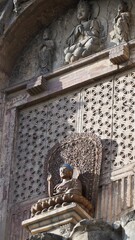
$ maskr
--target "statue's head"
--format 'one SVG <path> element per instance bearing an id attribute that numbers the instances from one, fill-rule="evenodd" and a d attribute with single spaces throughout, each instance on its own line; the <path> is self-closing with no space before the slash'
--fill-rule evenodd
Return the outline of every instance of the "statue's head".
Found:
<path id="1" fill-rule="evenodd" d="M 90 6 L 87 1 L 83 0 L 80 0 L 78 4 L 77 13 L 77 18 L 79 21 L 83 21 L 88 20 L 88 19 L 90 15 Z"/>
<path id="2" fill-rule="evenodd" d="M 62 166 L 61 164 L 60 171 L 60 177 L 63 179 L 71 179 L 73 174 L 73 168 L 70 164 L 66 163 L 65 162 Z"/>

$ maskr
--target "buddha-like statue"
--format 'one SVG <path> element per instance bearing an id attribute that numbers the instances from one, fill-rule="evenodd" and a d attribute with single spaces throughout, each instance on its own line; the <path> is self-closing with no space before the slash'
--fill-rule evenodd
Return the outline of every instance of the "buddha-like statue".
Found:
<path id="1" fill-rule="evenodd" d="M 90 7 L 89 3 L 86 1 L 80 0 L 77 10 L 77 19 L 79 23 L 72 31 L 66 42 L 67 46 L 64 51 L 65 57 L 65 63 L 70 63 L 87 56 L 93 53 L 98 51 L 100 48 L 100 23 L 98 20 L 94 19 L 90 19 L 92 14 L 92 10 Z"/>
<path id="2" fill-rule="evenodd" d="M 63 206 L 67 204 L 72 202 L 76 202 L 79 204 L 84 205 L 84 209 L 86 206 L 88 211 L 92 211 L 92 206 L 90 202 L 83 196 L 82 195 L 82 185 L 79 179 L 77 178 L 73 178 L 73 168 L 70 164 L 66 163 L 65 163 L 59 168 L 60 177 L 62 181 L 54 187 L 53 186 L 52 180 L 52 176 L 53 175 L 49 174 L 47 179 L 48 183 L 48 193 L 49 197 L 48 198 L 40 199 L 37 203 L 32 206 L 31 211 L 31 215 L 34 216 L 35 214 L 39 214 L 48 210 L 49 209 L 50 210 L 54 208 L 60 207 L 61 205 Z"/>
<path id="3" fill-rule="evenodd" d="M 66 163 L 65 163 L 60 167 L 59 174 L 60 172 L 60 177 L 62 181 L 62 182 L 56 185 L 53 190 L 51 179 L 53 178 L 51 177 L 53 176 L 49 175 L 47 181 L 48 179 L 48 192 L 50 197 L 53 196 L 63 193 L 74 193 L 80 195 L 82 195 L 82 185 L 79 179 L 77 179 L 73 178 L 73 168 L 70 164 Z"/>

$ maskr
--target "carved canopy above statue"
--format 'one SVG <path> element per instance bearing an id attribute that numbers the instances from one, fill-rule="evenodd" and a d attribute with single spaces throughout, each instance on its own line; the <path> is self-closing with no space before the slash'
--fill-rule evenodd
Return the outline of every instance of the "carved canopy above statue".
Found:
<path id="1" fill-rule="evenodd" d="M 74 168 L 74 170 L 75 178 L 78 174 L 83 186 L 83 194 L 94 206 L 95 204 L 97 195 L 99 179 L 101 166 L 102 154 L 102 147 L 100 139 L 94 134 L 90 133 L 80 133 L 82 134 L 77 133 L 79 134 L 74 134 L 68 137 L 59 143 L 56 144 L 49 152 L 46 158 L 45 165 L 45 175 L 46 175 L 51 172 L 53 182 L 53 186 L 54 186 L 60 182 L 59 175 L 59 169 L 62 164 L 66 162 L 67 163 L 71 164 Z M 80 171 L 80 175 L 79 176 L 79 171 Z"/>

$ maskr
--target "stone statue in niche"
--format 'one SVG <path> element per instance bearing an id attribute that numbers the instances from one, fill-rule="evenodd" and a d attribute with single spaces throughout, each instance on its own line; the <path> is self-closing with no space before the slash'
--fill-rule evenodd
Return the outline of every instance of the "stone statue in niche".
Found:
<path id="1" fill-rule="evenodd" d="M 92 206 L 90 202 L 84 197 L 82 195 L 82 186 L 81 182 L 78 178 L 78 174 L 79 172 L 80 171 L 76 170 L 76 176 L 74 179 L 73 174 L 73 168 L 70 164 L 66 163 L 65 163 L 60 167 L 59 171 L 62 182 L 53 187 L 51 174 L 48 174 L 48 179 L 47 177 L 48 185 L 48 192 L 49 198 L 41 199 L 37 202 L 39 203 L 33 205 L 31 209 L 31 215 L 34 216 L 35 214 L 39 214 L 42 207 L 43 212 L 44 212 L 48 209 L 50 210 L 54 208 L 54 206 L 59 207 L 61 203 L 63 207 L 64 206 L 68 204 L 66 203 L 75 202 L 76 202 L 82 205 L 84 205 L 84 208 L 87 207 L 87 211 L 92 212 Z"/>
<path id="2" fill-rule="evenodd" d="M 52 177 L 53 176 L 49 175 L 47 181 L 48 179 L 48 194 L 50 197 L 56 195 L 63 193 L 73 193 L 78 195 L 82 195 L 82 186 L 80 180 L 78 179 L 73 178 L 73 168 L 70 164 L 64 163 L 60 168 L 60 177 L 62 181 L 61 183 L 57 184 L 54 188 L 53 190 L 52 185 L 52 180 L 51 182 Z"/>
<path id="3" fill-rule="evenodd" d="M 115 42 L 118 46 L 121 43 L 125 43 L 129 41 L 130 31 L 130 18 L 131 16 L 129 8 L 128 2 L 121 0 L 121 1 L 118 7 L 118 11 L 117 15 L 114 19 L 114 28 L 112 32 L 110 33 L 112 41 L 113 42 Z"/>
<path id="4" fill-rule="evenodd" d="M 90 133 L 88 134 L 75 134 L 64 140 L 60 143 L 58 143 L 51 148 L 46 157 L 45 166 L 45 175 L 48 176 L 48 187 L 48 197 L 40 200 L 32 206 L 31 211 L 31 215 L 32 217 L 43 212 L 54 209 L 58 207 L 62 207 L 73 202 L 84 208 L 85 212 L 87 212 L 89 216 L 93 216 L 94 209 L 97 199 L 98 187 L 100 172 L 102 156 L 102 145 L 100 140 L 95 134 Z"/>
<path id="5" fill-rule="evenodd" d="M 80 0 L 77 10 L 77 19 L 79 23 L 72 31 L 66 41 L 67 46 L 64 50 L 65 58 L 65 63 L 71 63 L 79 59 L 87 56 L 100 50 L 100 38 L 101 22 L 96 19 L 92 19 L 91 20 L 93 8 L 92 10 L 92 5 L 89 4 L 88 1 Z"/>
<path id="6" fill-rule="evenodd" d="M 48 195 L 50 196 L 40 200 L 31 207 L 31 218 L 22 222 L 22 226 L 26 228 L 33 234 L 41 232 L 47 232 L 49 231 L 57 234 L 63 237 L 63 239 L 75 239 L 76 231 L 71 235 L 72 230 L 77 223 L 83 219 L 92 220 L 94 215 L 94 207 L 96 206 L 99 183 L 99 179 L 101 166 L 102 156 L 102 146 L 101 141 L 95 134 L 91 133 L 77 133 L 67 137 L 60 142 L 58 142 L 49 150 L 45 160 L 45 176 L 49 175 L 47 180 L 45 183 L 46 190 L 48 184 Z M 87 227 L 84 223 L 81 226 L 82 232 L 78 233 L 78 239 L 81 234 L 84 238 L 90 236 L 89 231 L 85 231 Z M 95 240 L 99 239 L 100 234 L 98 232 L 97 236 L 95 231 Z M 95 229 L 95 225 L 90 224 L 94 229 Z M 40 233 L 36 236 L 40 239 Z M 97 226 L 96 230 L 99 231 L 99 226 Z M 41 215 L 39 217 L 35 216 L 39 214 Z M 79 227 L 78 224 L 76 230 Z M 101 227 L 101 233 L 102 231 L 102 225 Z M 110 236 L 109 234 L 106 236 Z"/>
<path id="7" fill-rule="evenodd" d="M 54 41 L 50 39 L 49 29 L 46 28 L 43 34 L 43 41 L 39 49 L 39 65 L 41 72 L 41 74 L 44 74 L 49 72 L 50 70 L 51 72 L 52 64 L 52 57 L 54 49 Z"/>

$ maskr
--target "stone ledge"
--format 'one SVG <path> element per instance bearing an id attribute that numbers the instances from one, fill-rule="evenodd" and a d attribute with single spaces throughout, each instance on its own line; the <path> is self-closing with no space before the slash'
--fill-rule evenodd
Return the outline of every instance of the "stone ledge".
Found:
<path id="1" fill-rule="evenodd" d="M 30 234 L 35 234 L 43 232 L 57 233 L 57 234 L 61 235 L 60 231 L 59 230 L 60 226 L 67 224 L 72 224 L 72 226 L 73 228 L 75 224 L 83 219 L 92 219 L 92 217 L 83 209 L 77 204 L 75 203 L 71 203 L 66 206 L 63 206 L 59 208 L 57 208 L 33 217 L 22 222 L 22 226 L 26 228 L 32 233 Z"/>

